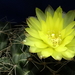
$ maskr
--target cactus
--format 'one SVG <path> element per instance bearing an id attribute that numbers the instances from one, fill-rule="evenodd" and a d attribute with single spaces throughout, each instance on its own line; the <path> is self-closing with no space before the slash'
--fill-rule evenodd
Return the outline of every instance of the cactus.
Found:
<path id="1" fill-rule="evenodd" d="M 9 40 L 9 36 L 10 30 L 8 29 L 11 29 L 11 26 L 9 22 L 0 22 L 0 74 L 3 75 L 5 71 L 7 73 L 11 68 L 12 67 L 11 62 L 9 57 L 10 53 L 10 49 Z"/>
<path id="2" fill-rule="evenodd" d="M 75 70 L 74 66 L 75 68 L 74 64 L 75 66 L 75 60 L 67 61 L 63 59 L 62 61 L 57 61 L 55 60 L 51 57 L 49 57 L 45 59 L 39 59 L 37 55 L 29 52 L 29 46 L 27 46 L 23 44 L 23 40 L 25 39 L 25 34 L 24 27 L 21 26 L 20 28 L 18 27 L 11 28 L 11 26 L 12 26 L 10 22 L 0 22 L 0 75 L 68 75 L 66 74 L 71 75 L 71 74 L 74 75 L 75 73 L 74 69 Z"/>

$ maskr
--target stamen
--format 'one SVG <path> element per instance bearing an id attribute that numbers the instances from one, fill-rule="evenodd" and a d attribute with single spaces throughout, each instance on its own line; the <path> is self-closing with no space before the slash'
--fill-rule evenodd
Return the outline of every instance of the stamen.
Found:
<path id="1" fill-rule="evenodd" d="M 60 45 L 62 40 L 61 39 L 61 34 L 50 33 L 49 35 L 48 33 L 48 35 L 50 42 L 52 42 L 53 47 L 56 47 Z"/>

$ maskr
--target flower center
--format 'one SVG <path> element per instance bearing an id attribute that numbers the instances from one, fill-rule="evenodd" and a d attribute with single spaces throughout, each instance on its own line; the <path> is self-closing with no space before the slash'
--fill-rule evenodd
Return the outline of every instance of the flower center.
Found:
<path id="1" fill-rule="evenodd" d="M 59 34 L 52 33 L 51 32 L 48 36 L 50 40 L 50 42 L 52 46 L 52 47 L 56 48 L 57 47 L 61 44 L 62 39 L 61 38 L 61 34 L 57 33 Z"/>

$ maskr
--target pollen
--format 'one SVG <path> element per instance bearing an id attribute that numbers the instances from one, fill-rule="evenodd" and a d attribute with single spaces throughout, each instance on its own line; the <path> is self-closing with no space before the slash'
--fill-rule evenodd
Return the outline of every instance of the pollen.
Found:
<path id="1" fill-rule="evenodd" d="M 62 39 L 61 38 L 61 34 L 57 34 L 53 33 L 51 34 L 48 35 L 48 36 L 52 45 L 54 48 L 58 47 L 61 43 Z"/>

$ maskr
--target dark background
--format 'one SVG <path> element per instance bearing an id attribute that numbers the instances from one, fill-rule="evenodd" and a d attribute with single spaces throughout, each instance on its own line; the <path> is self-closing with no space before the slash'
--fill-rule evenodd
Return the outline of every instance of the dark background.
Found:
<path id="1" fill-rule="evenodd" d="M 35 16 L 35 8 L 37 7 L 43 10 L 43 12 L 45 8 L 49 5 L 50 5 L 55 9 L 59 6 L 61 6 L 65 12 L 69 11 L 70 10 L 74 10 L 75 8 L 75 1 L 73 0 L 0 0 L 0 21 L 3 20 L 1 21 L 6 20 L 8 21 L 20 23 L 26 20 L 27 17 L 31 16 Z"/>

